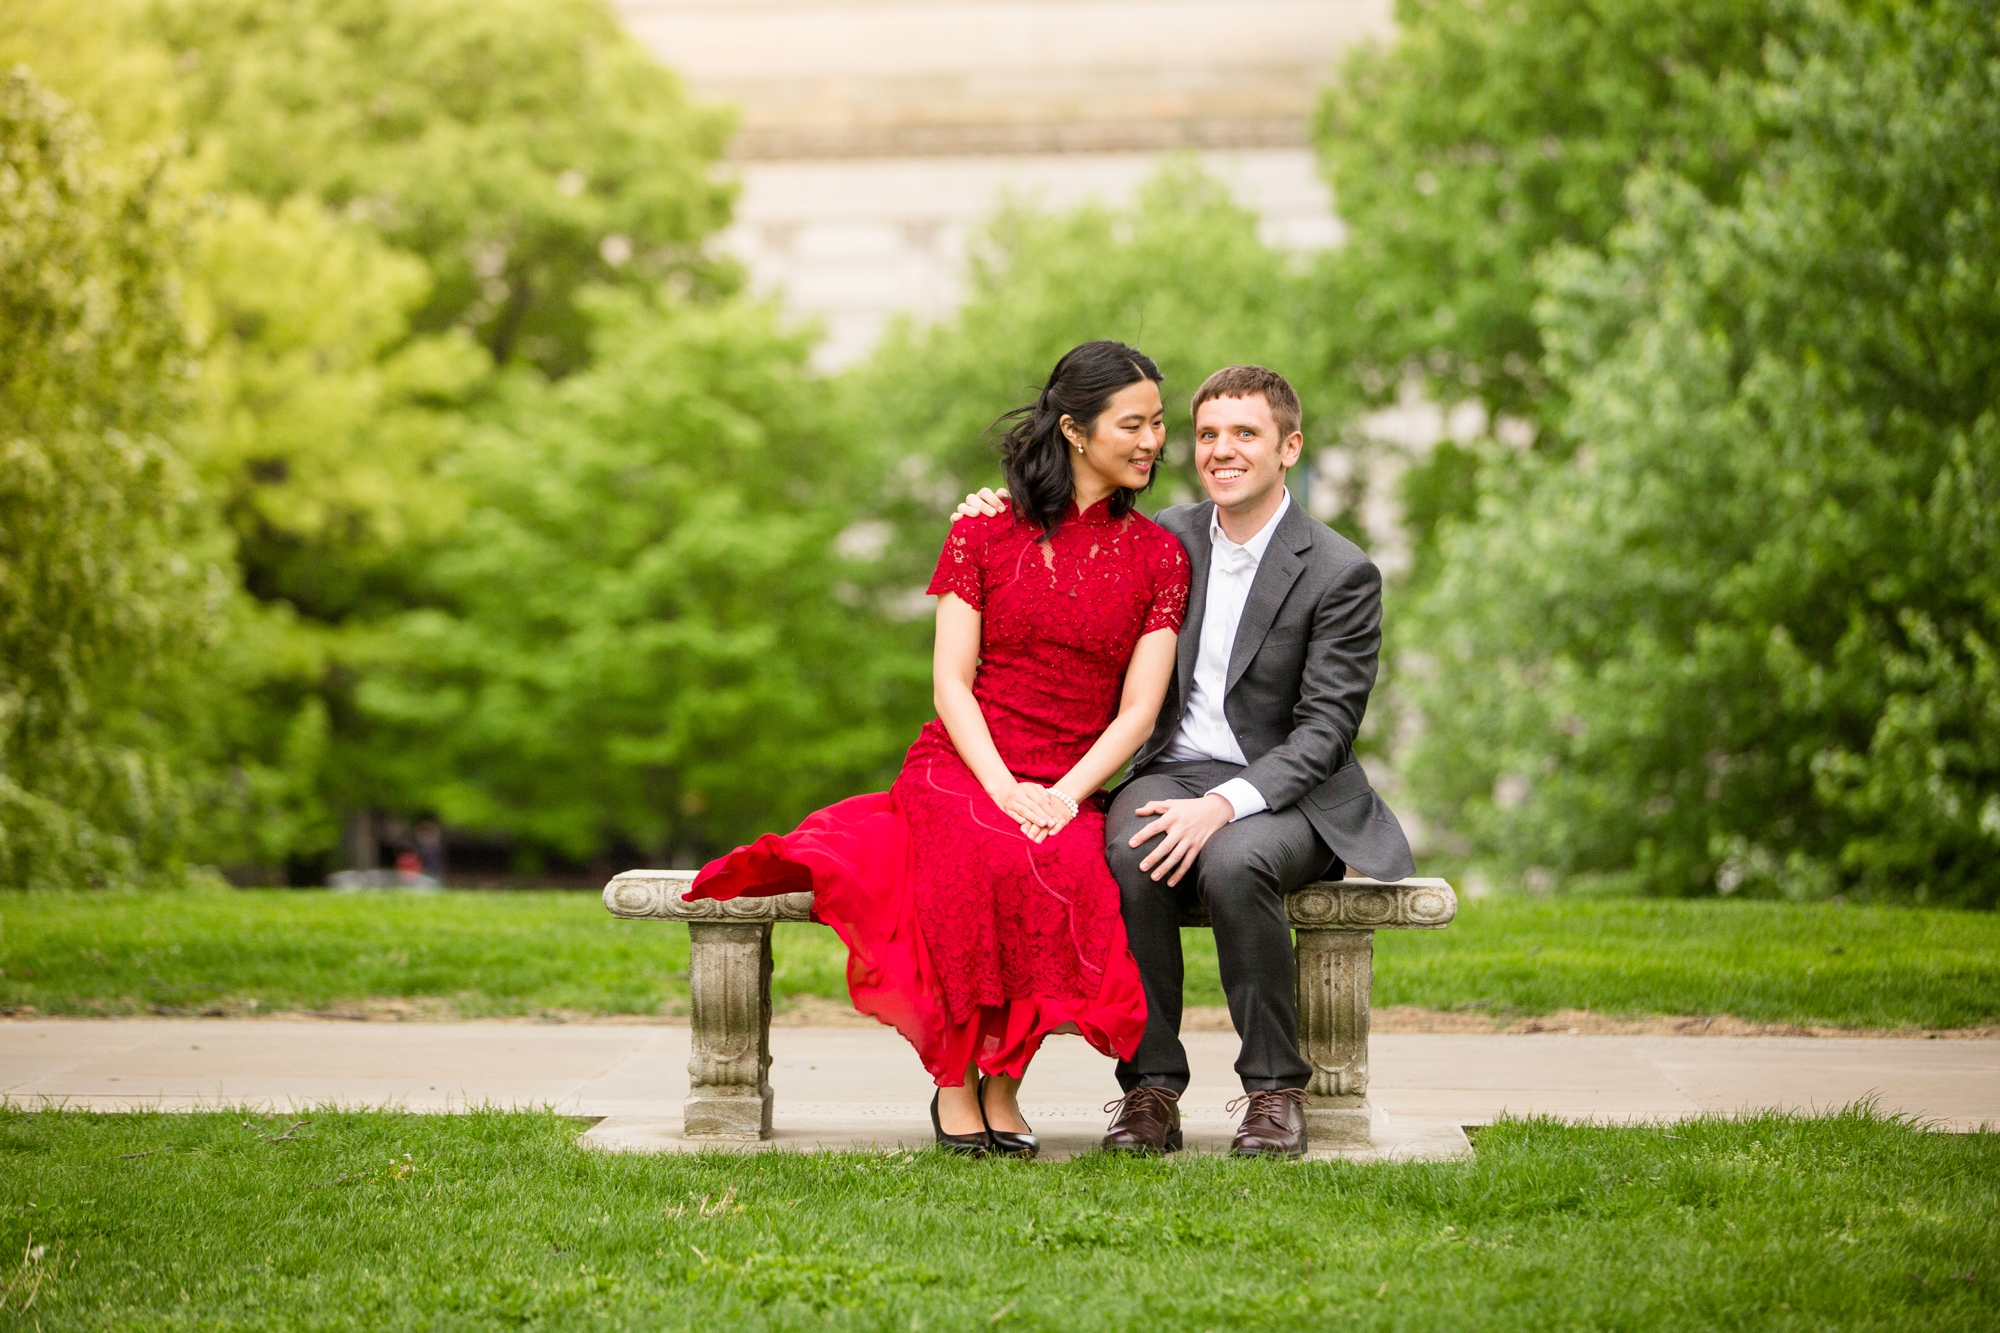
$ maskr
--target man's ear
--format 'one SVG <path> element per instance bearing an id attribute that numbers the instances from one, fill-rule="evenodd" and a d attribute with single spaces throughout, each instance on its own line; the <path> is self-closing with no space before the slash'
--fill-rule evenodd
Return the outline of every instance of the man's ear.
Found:
<path id="1" fill-rule="evenodd" d="M 1296 465 L 1302 456 L 1303 442 L 1303 433 L 1295 430 L 1282 442 L 1279 454 L 1281 466 L 1288 469 Z"/>

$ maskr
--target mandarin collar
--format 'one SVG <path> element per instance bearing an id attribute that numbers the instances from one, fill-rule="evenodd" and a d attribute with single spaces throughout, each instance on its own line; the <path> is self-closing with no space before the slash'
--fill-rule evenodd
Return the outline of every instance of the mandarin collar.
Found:
<path id="1" fill-rule="evenodd" d="M 1087 525 L 1104 525 L 1120 521 L 1111 514 L 1111 503 L 1115 497 L 1115 493 L 1096 502 L 1087 509 L 1079 511 L 1073 499 L 1066 509 L 1065 521 L 1081 523 Z"/>

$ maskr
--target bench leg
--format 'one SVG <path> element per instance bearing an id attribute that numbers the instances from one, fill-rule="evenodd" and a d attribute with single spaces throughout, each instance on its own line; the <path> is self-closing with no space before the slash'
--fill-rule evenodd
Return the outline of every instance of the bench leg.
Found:
<path id="1" fill-rule="evenodd" d="M 690 981 L 692 1017 L 691 1091 L 684 1108 L 685 1137 L 737 1141 L 765 1140 L 771 1135 L 773 1095 L 769 1084 L 772 956 L 770 923 L 691 923 Z"/>
<path id="2" fill-rule="evenodd" d="M 1300 929 L 1296 932 L 1297 998 L 1301 1055 L 1311 1068 L 1305 1114 L 1310 1147 L 1367 1147 L 1370 1143 L 1370 1108 L 1367 1101 L 1370 988 L 1372 981 L 1372 931 Z"/>

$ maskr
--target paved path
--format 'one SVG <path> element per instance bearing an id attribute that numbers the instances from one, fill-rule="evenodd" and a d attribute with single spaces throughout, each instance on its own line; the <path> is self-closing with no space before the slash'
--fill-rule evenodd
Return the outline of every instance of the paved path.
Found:
<path id="1" fill-rule="evenodd" d="M 186 1110 L 210 1106 L 394 1106 L 446 1112 L 473 1105 L 538 1106 L 605 1119 L 585 1139 L 607 1147 L 673 1150 L 687 1086 L 688 1029 L 676 1026 L 160 1020 L 35 1020 L 0 1023 L 0 1094 L 16 1105 Z M 1909 1113 L 1961 1131 L 2000 1123 L 2000 1042 L 1408 1034 L 1376 1036 L 1371 1045 L 1372 1089 L 1383 1156 L 1440 1156 L 1463 1150 L 1458 1126 L 1483 1124 L 1508 1111 L 1616 1124 L 1761 1109 L 1826 1110 L 1874 1095 L 1884 1110 Z M 772 1031 L 778 1147 L 923 1141 L 929 1085 L 905 1046 L 887 1029 L 781 1027 Z M 1089 1146 L 1103 1125 L 1102 1103 L 1116 1093 L 1108 1064 L 1076 1038 L 1052 1038 L 1024 1090 L 1024 1108 L 1057 1153 Z M 1233 1035 L 1195 1032 L 1187 1038 L 1196 1076 L 1183 1104 L 1195 1144 L 1225 1145 L 1233 1118 L 1222 1108 L 1235 1093 Z"/>

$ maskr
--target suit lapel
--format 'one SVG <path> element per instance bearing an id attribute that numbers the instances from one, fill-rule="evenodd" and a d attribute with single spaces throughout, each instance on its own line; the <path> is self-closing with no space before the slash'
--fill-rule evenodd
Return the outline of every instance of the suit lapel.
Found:
<path id="1" fill-rule="evenodd" d="M 1202 625 L 1205 618 L 1206 598 L 1212 551 L 1210 526 L 1213 510 L 1212 501 L 1197 505 L 1191 526 L 1181 537 L 1190 559 L 1189 602 L 1177 644 L 1177 700 L 1185 706 L 1198 656 Z"/>
<path id="2" fill-rule="evenodd" d="M 1288 507 L 1257 568 L 1232 647 L 1224 693 L 1233 689 L 1260 647 L 1290 589 L 1306 565 L 1297 550 L 1310 547 L 1310 533 L 1299 505 L 1294 500 Z"/>

